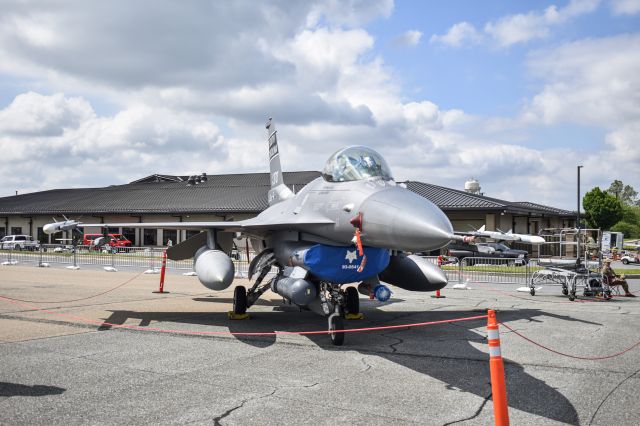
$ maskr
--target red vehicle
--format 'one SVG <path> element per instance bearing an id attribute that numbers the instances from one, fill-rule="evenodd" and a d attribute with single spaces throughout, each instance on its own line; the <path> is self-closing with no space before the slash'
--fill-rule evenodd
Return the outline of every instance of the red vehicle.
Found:
<path id="1" fill-rule="evenodd" d="M 115 234 L 111 233 L 107 234 L 108 240 L 100 245 L 108 245 L 111 247 L 131 247 L 133 243 L 121 234 Z M 94 241 L 98 238 L 103 236 L 103 234 L 84 234 L 83 241 L 83 245 L 94 245 Z"/>

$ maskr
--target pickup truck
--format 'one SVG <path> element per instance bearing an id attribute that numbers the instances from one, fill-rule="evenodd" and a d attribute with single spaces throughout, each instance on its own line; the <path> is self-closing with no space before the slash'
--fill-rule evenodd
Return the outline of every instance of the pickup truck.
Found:
<path id="1" fill-rule="evenodd" d="M 622 263 L 626 265 L 630 263 L 640 263 L 640 254 L 636 255 L 626 254 L 621 257 L 621 259 Z"/>
<path id="2" fill-rule="evenodd" d="M 83 240 L 82 244 L 89 246 L 96 246 L 95 241 L 103 241 L 99 245 L 103 246 L 108 245 L 112 249 L 117 249 L 124 248 L 132 246 L 132 242 L 122 235 L 115 233 L 109 233 L 105 239 L 103 234 L 93 233 L 95 234 L 84 234 Z M 101 240 L 97 239 L 102 238 Z M 96 249 L 99 247 L 95 247 Z"/>
<path id="3" fill-rule="evenodd" d="M 524 265 L 528 263 L 528 252 L 524 250 L 513 249 L 502 243 L 479 243 L 473 244 L 455 243 L 450 245 L 448 255 L 459 259 L 460 261 L 464 258 L 500 258 L 513 259 L 513 265 Z M 475 263 L 481 263 L 476 259 L 467 261 L 467 265 L 471 265 Z"/>
<path id="4" fill-rule="evenodd" d="M 3 237 L 0 241 L 0 249 L 7 250 L 31 250 L 29 251 L 39 250 L 41 244 L 37 241 L 33 240 L 31 236 L 25 235 L 11 235 Z"/>

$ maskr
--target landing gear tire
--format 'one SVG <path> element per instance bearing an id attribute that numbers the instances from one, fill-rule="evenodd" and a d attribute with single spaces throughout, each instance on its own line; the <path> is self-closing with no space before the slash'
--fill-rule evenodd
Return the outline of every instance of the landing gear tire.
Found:
<path id="1" fill-rule="evenodd" d="M 530 288 L 530 294 L 531 296 L 535 296 L 536 290 L 535 292 L 535 288 Z"/>
<path id="2" fill-rule="evenodd" d="M 575 292 L 571 292 L 568 297 L 570 301 L 574 301 L 576 299 L 576 295 Z"/>
<path id="3" fill-rule="evenodd" d="M 338 313 L 334 313 L 328 317 L 328 324 L 329 336 L 333 345 L 336 346 L 342 346 L 344 342 L 344 332 L 332 332 L 335 331 L 340 331 L 344 330 L 344 324 L 343 319 Z"/>
<path id="4" fill-rule="evenodd" d="M 359 314 L 359 293 L 355 287 L 346 287 L 346 312 L 349 314 Z"/>
<path id="5" fill-rule="evenodd" d="M 563 288 L 562 290 L 562 294 L 566 296 L 570 293 L 569 292 L 567 288 Z"/>
<path id="6" fill-rule="evenodd" d="M 242 315 L 246 313 L 247 305 L 247 294 L 245 286 L 238 286 L 234 289 L 233 306 L 233 313 L 237 315 Z"/>

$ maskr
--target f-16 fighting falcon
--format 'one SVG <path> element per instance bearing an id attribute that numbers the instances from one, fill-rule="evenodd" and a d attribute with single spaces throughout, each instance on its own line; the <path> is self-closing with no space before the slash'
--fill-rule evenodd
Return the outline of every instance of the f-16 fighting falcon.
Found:
<path id="1" fill-rule="evenodd" d="M 211 290 L 224 290 L 232 284 L 234 277 L 234 265 L 229 256 L 234 237 L 248 237 L 257 254 L 249 265 L 249 280 L 256 280 L 248 290 L 242 285 L 234 289 L 233 315 L 242 315 L 269 289 L 295 305 L 312 310 L 328 317 L 329 334 L 334 345 L 341 345 L 344 340 L 343 325 L 343 317 L 359 314 L 359 292 L 385 302 L 392 292 L 383 283 L 391 284 L 407 290 L 427 292 L 442 289 L 447 283 L 446 276 L 439 268 L 421 257 L 404 253 L 439 249 L 458 237 L 454 233 L 450 221 L 438 207 L 424 198 L 395 183 L 389 167 L 380 154 L 367 147 L 351 146 L 335 152 L 326 163 L 322 175 L 295 194 L 283 183 L 276 128 L 270 118 L 267 125 L 271 188 L 268 194 L 269 207 L 255 218 L 234 222 L 187 222 L 88 224 L 67 220 L 46 225 L 43 230 L 49 234 L 78 227 L 110 227 L 114 226 L 203 230 L 202 232 L 167 250 L 167 258 L 175 260 L 193 258 L 195 271 L 201 283 Z M 264 281 L 274 266 L 277 272 L 274 277 Z M 357 286 L 345 286 L 355 282 Z"/>

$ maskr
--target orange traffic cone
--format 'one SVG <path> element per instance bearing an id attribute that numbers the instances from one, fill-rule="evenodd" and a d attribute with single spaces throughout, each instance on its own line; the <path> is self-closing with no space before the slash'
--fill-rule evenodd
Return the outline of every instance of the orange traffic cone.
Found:
<path id="1" fill-rule="evenodd" d="M 488 322 L 487 326 L 488 332 L 488 339 L 490 358 L 490 371 L 492 391 L 492 396 L 494 409 L 495 425 L 500 426 L 508 426 L 509 422 L 507 398 L 503 360 L 501 355 L 501 351 L 498 324 L 495 310 L 488 310 Z"/>

